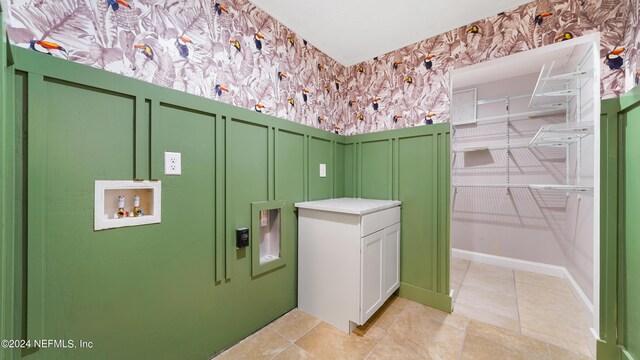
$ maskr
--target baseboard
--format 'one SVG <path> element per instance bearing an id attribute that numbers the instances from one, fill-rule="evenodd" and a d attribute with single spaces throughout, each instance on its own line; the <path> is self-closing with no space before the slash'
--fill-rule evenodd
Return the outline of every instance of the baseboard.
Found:
<path id="1" fill-rule="evenodd" d="M 452 249 L 452 257 L 459 258 L 485 264 L 493 265 L 542 274 L 547 275 L 565 278 L 566 270 L 564 267 L 511 258 L 487 254 L 458 249 Z"/>
<path id="2" fill-rule="evenodd" d="M 431 290 L 418 287 L 407 283 L 401 282 L 400 287 L 398 292 L 398 296 L 408 299 L 451 314 L 452 308 L 452 300 L 451 296 L 444 294 L 435 292 Z"/>
<path id="3" fill-rule="evenodd" d="M 590 320 L 594 312 L 593 305 L 566 268 L 559 266 L 499 256 L 458 249 L 452 249 L 451 253 L 453 257 L 490 265 L 505 267 L 513 269 L 531 272 L 558 277 L 567 279 L 570 285 L 570 289 L 579 300 Z M 595 338 L 593 343 L 595 344 Z"/>

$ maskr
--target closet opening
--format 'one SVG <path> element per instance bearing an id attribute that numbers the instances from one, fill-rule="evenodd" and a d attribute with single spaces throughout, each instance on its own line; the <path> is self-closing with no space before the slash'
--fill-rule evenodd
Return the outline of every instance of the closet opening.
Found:
<path id="1" fill-rule="evenodd" d="M 454 312 L 588 355 L 594 354 L 598 331 L 599 267 L 599 153 L 600 75 L 599 34 L 596 33 L 451 71 L 451 244 L 452 248 L 451 285 Z"/>

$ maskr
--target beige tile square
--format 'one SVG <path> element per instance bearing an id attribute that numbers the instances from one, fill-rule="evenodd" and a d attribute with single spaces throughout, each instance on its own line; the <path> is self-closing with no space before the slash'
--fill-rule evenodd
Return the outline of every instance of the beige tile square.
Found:
<path id="1" fill-rule="evenodd" d="M 520 322 L 516 319 L 515 319 L 497 314 L 478 308 L 472 305 L 456 302 L 454 305 L 453 313 L 459 315 L 496 326 L 519 333 L 520 327 Z"/>
<path id="2" fill-rule="evenodd" d="M 462 353 L 461 359 L 485 359 L 489 360 L 500 359 L 514 359 L 533 360 L 537 359 L 546 360 L 549 358 L 549 352 L 547 344 L 495 326 L 475 321 L 471 321 L 467 329 L 467 334 Z"/>
<path id="3" fill-rule="evenodd" d="M 318 359 L 362 359 L 369 354 L 376 344 L 374 340 L 354 334 L 348 334 L 328 324 L 321 322 L 318 326 L 314 327 L 311 331 L 297 340 L 295 344 Z"/>
<path id="4" fill-rule="evenodd" d="M 367 358 L 369 360 L 387 360 L 391 359 L 398 360 L 416 360 L 423 359 L 425 358 L 412 349 L 417 349 L 417 345 L 411 340 L 403 336 L 393 333 L 377 344 Z"/>
<path id="5" fill-rule="evenodd" d="M 471 262 L 469 260 L 457 258 L 455 257 L 451 257 L 451 268 L 464 269 L 465 272 Z"/>
<path id="6" fill-rule="evenodd" d="M 411 302 L 413 303 L 408 304 L 404 311 L 409 312 L 417 316 L 421 316 L 429 318 L 440 322 L 447 325 L 457 328 L 461 330 L 465 330 L 469 320 L 467 317 L 454 313 L 450 314 L 415 302 Z"/>
<path id="7" fill-rule="evenodd" d="M 394 336 L 394 339 L 403 338 L 409 340 L 402 342 L 408 347 L 415 352 L 424 357 L 431 359 L 458 359 L 462 348 L 465 334 L 465 331 L 432 319 L 425 316 L 417 316 L 409 311 L 406 311 L 401 314 L 396 322 L 389 331 L 389 336 Z"/>
<path id="8" fill-rule="evenodd" d="M 521 324 L 521 330 L 523 334 L 536 338 L 561 347 L 573 349 L 579 352 L 589 356 L 588 343 L 590 337 L 589 332 L 589 327 L 586 322 L 573 314 L 558 310 L 552 310 L 548 309 L 524 302 L 520 302 L 519 305 Z"/>
<path id="9" fill-rule="evenodd" d="M 369 326 L 374 325 L 386 330 L 390 328 L 396 320 L 399 314 L 400 314 L 404 311 L 397 307 L 393 306 L 389 303 L 385 303 L 376 313 L 374 313 L 364 326 Z"/>
<path id="10" fill-rule="evenodd" d="M 549 311 L 558 310 L 572 315 L 575 319 L 583 322 L 587 322 L 587 318 L 581 305 L 572 293 L 568 292 L 541 287 L 524 283 L 517 283 L 518 302 L 534 307 L 535 306 L 545 311 Z"/>
<path id="11" fill-rule="evenodd" d="M 311 315 L 296 308 L 281 317 L 271 324 L 268 327 L 289 341 L 294 341 L 306 333 L 322 321 Z"/>
<path id="12" fill-rule="evenodd" d="M 282 352 L 275 357 L 274 360 L 310 360 L 315 358 L 310 354 L 301 348 L 294 344 L 293 344 Z"/>
<path id="13" fill-rule="evenodd" d="M 518 321 L 518 304 L 515 291 L 513 294 L 509 293 L 500 292 L 483 287 L 479 287 L 464 284 L 461 288 L 460 293 L 456 300 L 457 306 L 464 304 L 472 306 L 477 309 L 489 312 L 513 319 Z"/>
<path id="14" fill-rule="evenodd" d="M 567 349 L 571 349 L 571 352 L 575 352 L 584 356 L 591 356 L 586 340 L 581 345 L 576 343 L 581 341 L 568 340 L 562 337 L 555 335 L 549 334 L 547 330 L 547 332 L 542 332 L 534 330 L 525 327 L 521 327 L 521 332 L 522 334 L 537 340 L 543 341 L 547 343 L 551 346 L 556 346 L 560 348 Z"/>
<path id="15" fill-rule="evenodd" d="M 289 341 L 267 328 L 263 328 L 263 329 L 240 342 L 215 358 L 220 360 L 233 359 L 270 359 L 284 350 L 291 344 Z"/>
<path id="16" fill-rule="evenodd" d="M 512 270 L 500 267 L 475 263 L 472 262 L 470 265 L 462 283 L 462 289 L 466 286 L 473 286 L 483 288 L 490 291 L 499 292 L 509 296 L 516 296 L 515 279 Z"/>
<path id="17" fill-rule="evenodd" d="M 569 285 L 566 279 L 558 277 L 547 275 L 518 270 L 514 270 L 515 275 L 516 283 L 520 283 L 538 286 L 547 289 L 551 289 L 564 292 L 571 293 Z"/>
<path id="18" fill-rule="evenodd" d="M 504 267 L 474 262 L 471 262 L 467 271 L 467 275 L 475 274 L 499 280 L 515 280 L 513 269 Z"/>
<path id="19" fill-rule="evenodd" d="M 365 337 L 369 338 L 377 342 L 378 342 L 385 338 L 388 334 L 387 330 L 377 326 L 369 324 L 365 324 L 354 329 L 352 333 L 358 336 Z"/>
<path id="20" fill-rule="evenodd" d="M 411 301 L 407 299 L 394 295 L 392 295 L 387 301 L 388 304 L 392 306 L 396 307 L 400 309 L 404 309 L 408 303 L 412 302 Z"/>
<path id="21" fill-rule="evenodd" d="M 554 345 L 549 345 L 552 360 L 593 360 L 593 358 L 590 354 L 589 356 L 579 353 L 574 352 Z"/>

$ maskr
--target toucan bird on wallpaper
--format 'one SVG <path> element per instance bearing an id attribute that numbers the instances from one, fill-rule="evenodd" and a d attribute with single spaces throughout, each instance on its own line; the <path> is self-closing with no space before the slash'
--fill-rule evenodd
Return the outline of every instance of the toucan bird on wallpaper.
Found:
<path id="1" fill-rule="evenodd" d="M 134 47 L 135 49 L 139 49 L 142 54 L 149 60 L 153 60 L 154 56 L 154 52 L 150 45 L 144 44 L 135 44 Z"/>
<path id="2" fill-rule="evenodd" d="M 259 32 L 254 35 L 254 41 L 256 48 L 256 49 L 261 51 L 263 46 L 262 41 L 263 40 L 265 39 L 263 35 Z"/>
<path id="3" fill-rule="evenodd" d="M 50 42 L 42 40 L 31 40 L 29 47 L 32 50 L 49 55 L 53 55 L 50 50 L 57 50 L 63 52 L 68 56 L 67 50 L 58 44 L 53 42 Z"/>
<path id="4" fill-rule="evenodd" d="M 544 18 L 552 15 L 552 13 L 547 12 L 543 12 L 541 13 L 536 15 L 534 19 L 534 23 L 537 25 L 541 25 L 543 22 Z"/>
<path id="5" fill-rule="evenodd" d="M 615 49 L 607 54 L 605 58 L 605 62 L 609 67 L 612 70 L 621 69 L 624 62 L 624 60 L 620 54 L 626 49 L 622 47 Z"/>
<path id="6" fill-rule="evenodd" d="M 433 65 L 432 58 L 433 60 L 434 55 L 428 55 L 425 57 L 424 64 L 426 69 L 428 70 L 432 69 Z"/>
<path id="7" fill-rule="evenodd" d="M 107 0 L 107 4 L 109 8 L 110 7 L 115 11 L 117 11 L 121 5 L 130 9 L 131 9 L 131 6 L 124 0 Z"/>
<path id="8" fill-rule="evenodd" d="M 192 43 L 192 40 L 187 37 L 183 35 L 177 38 L 175 44 L 181 57 L 186 58 L 189 56 L 189 49 L 187 45 L 187 43 Z"/>
<path id="9" fill-rule="evenodd" d="M 215 3 L 214 5 L 214 9 L 217 15 L 221 15 L 223 11 L 224 12 L 227 13 L 229 12 L 227 8 L 222 5 L 218 3 Z"/>
<path id="10" fill-rule="evenodd" d="M 216 84 L 214 89 L 216 94 L 219 96 L 221 96 L 223 91 L 226 92 L 230 91 L 226 87 L 219 84 Z"/>

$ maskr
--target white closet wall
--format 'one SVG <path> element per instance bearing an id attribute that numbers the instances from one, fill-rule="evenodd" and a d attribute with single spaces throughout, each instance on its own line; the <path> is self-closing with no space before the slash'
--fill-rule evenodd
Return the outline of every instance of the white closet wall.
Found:
<path id="1" fill-rule="evenodd" d="M 459 187 L 452 196 L 451 243 L 453 248 L 561 266 L 565 266 L 567 258 L 561 246 L 565 241 L 566 216 L 564 207 L 565 193 L 534 191 L 527 188 L 510 188 L 510 196 L 504 187 Z M 564 180 L 566 168 L 564 163 L 565 150 L 556 148 L 511 149 L 510 170 L 510 184 L 543 184 L 558 183 Z M 502 184 L 506 183 L 505 149 L 470 151 L 456 154 L 454 158 L 452 184 Z M 476 146 L 499 146 L 505 143 L 506 122 L 501 121 L 489 124 L 482 123 L 456 127 L 454 150 Z M 530 74 L 510 79 L 476 85 L 479 101 L 529 93 L 533 91 L 538 73 Z M 527 143 L 533 137 L 541 126 L 565 121 L 565 114 L 554 115 L 511 122 L 511 144 Z M 505 114 L 505 101 L 477 106 L 478 119 Z M 529 98 L 510 100 L 510 113 L 528 112 Z"/>
<path id="2" fill-rule="evenodd" d="M 534 59 L 519 60 L 509 64 L 487 65 L 454 76 L 452 108 L 456 106 L 455 92 L 476 88 L 477 94 L 477 123 L 458 125 L 452 124 L 452 196 L 451 243 L 453 248 L 480 253 L 565 267 L 584 294 L 593 304 L 594 259 L 594 143 L 593 128 L 597 83 L 593 76 L 593 58 L 589 56 L 591 50 L 590 43 L 558 50 L 555 54 L 539 55 Z M 532 146 L 530 142 L 541 128 L 551 125 L 567 128 L 567 124 L 581 123 L 588 129 L 580 140 L 565 146 Z M 538 95 L 561 91 L 572 92 L 570 96 L 536 96 L 530 100 L 535 87 Z M 580 185 L 569 191 L 558 189 L 563 185 Z M 562 104 L 566 109 L 543 106 L 552 103 Z M 567 133 L 560 136 L 575 139 L 575 133 Z M 587 73 L 577 76 L 565 75 L 583 71 Z M 544 63 L 547 69 L 539 74 Z M 523 67 L 518 71 L 511 67 Z M 524 113 L 528 116 L 513 116 Z"/>

